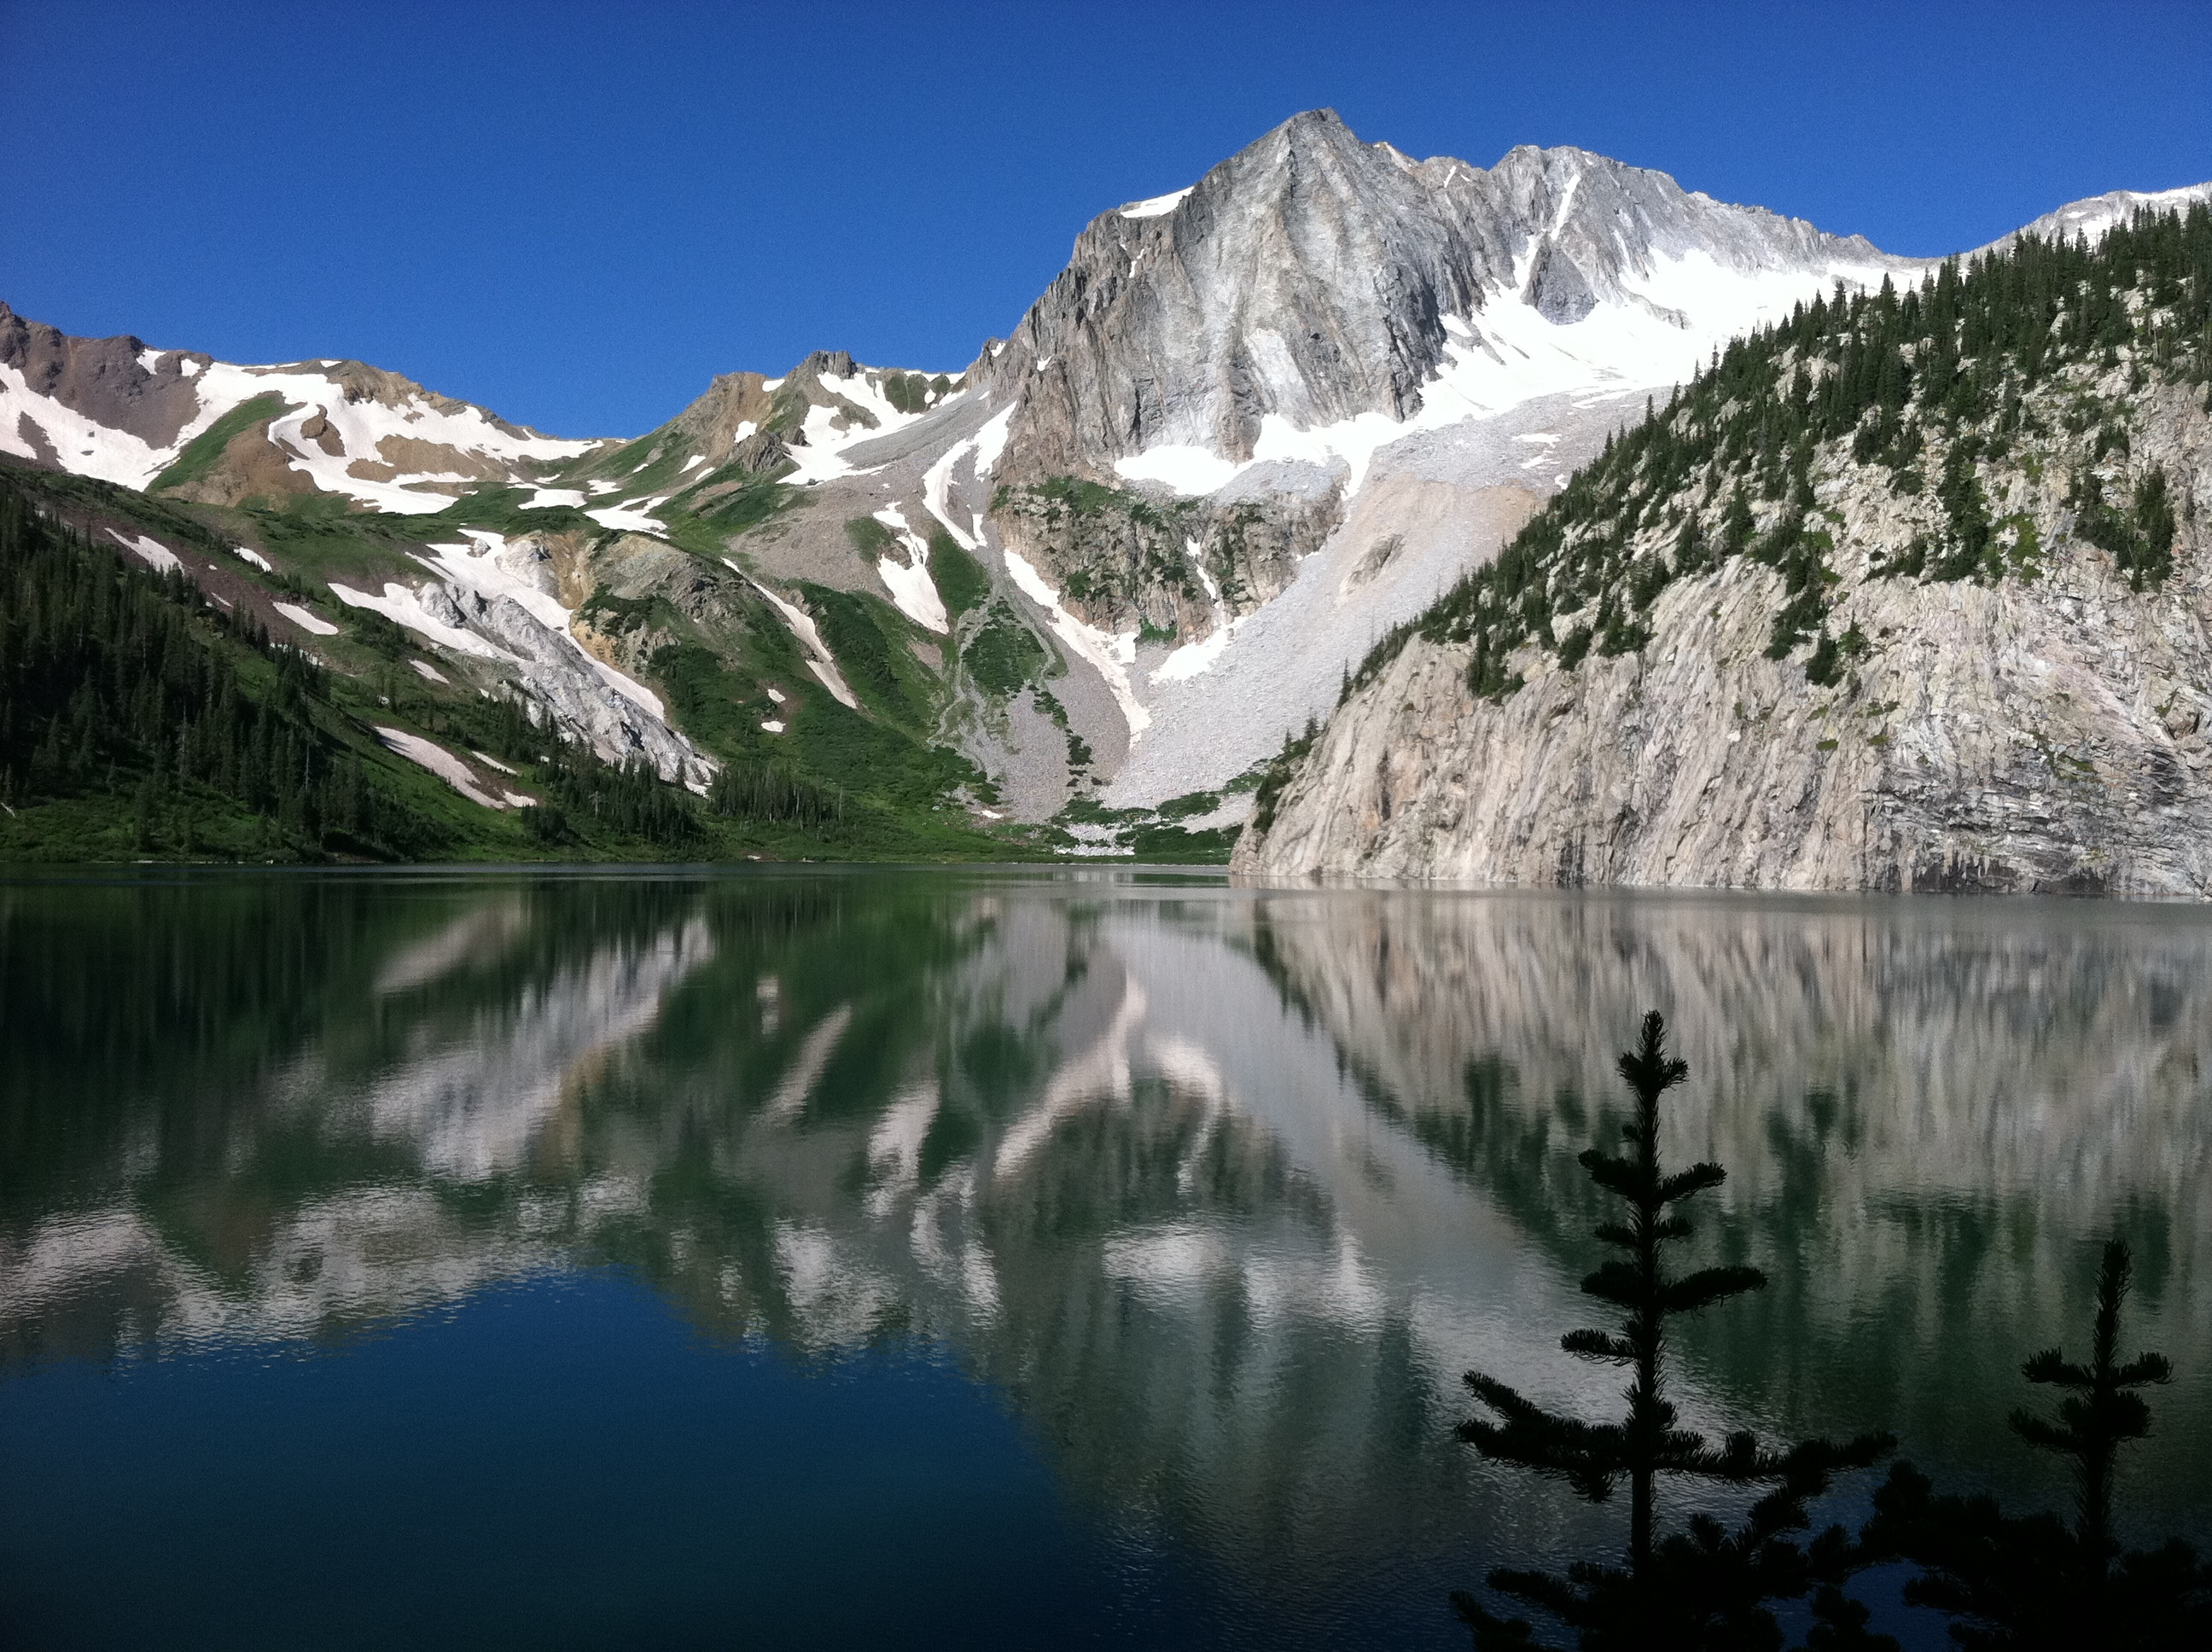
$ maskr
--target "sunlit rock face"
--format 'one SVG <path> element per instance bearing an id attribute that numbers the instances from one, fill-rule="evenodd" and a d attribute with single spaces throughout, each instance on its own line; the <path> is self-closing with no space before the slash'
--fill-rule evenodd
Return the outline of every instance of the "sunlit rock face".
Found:
<path id="1" fill-rule="evenodd" d="M 1266 455 L 1268 425 L 1312 437 L 1364 417 L 1381 433 L 1426 409 L 1460 418 L 1497 410 L 1524 394 L 1660 382 L 1694 365 L 1705 334 L 1738 331 L 1778 297 L 1789 301 L 1837 277 L 1873 280 L 1920 263 L 1883 255 L 1863 240 L 1686 191 L 1666 175 L 1581 150 L 1518 147 L 1488 170 L 1446 156 L 1416 161 L 1386 143 L 1363 143 L 1331 110 L 1310 112 L 1285 123 L 1206 174 L 1188 190 L 1095 218 L 1078 240 L 1068 264 L 998 355 L 987 355 L 973 374 L 987 394 L 1018 396 L 1007 444 L 1007 474 L 1103 471 L 1160 449 L 1176 449 L 1186 469 L 1151 468 L 1186 492 L 1211 492 L 1217 473 Z M 1489 369 L 1472 402 L 1451 380 L 1456 347 Z M 1620 312 L 1616 331 L 1594 328 L 1529 349 L 1525 331 L 1550 342 L 1554 331 Z M 1340 440 L 1334 462 L 1358 468 Z M 1332 463 L 1325 439 L 1309 457 Z"/>
<path id="2" fill-rule="evenodd" d="M 1461 1370 L 1477 1363 L 1557 1401 L 1605 1404 L 1611 1380 L 1559 1357 L 1598 1212 L 1573 1156 L 1616 1127 L 1621 1098 L 1610 1060 L 1646 1006 L 1665 1009 L 1694 1075 L 1671 1114 L 1667 1151 L 1729 1166 L 1699 1245 L 1765 1266 L 1771 1289 L 1686 1336 L 1680 1400 L 1693 1418 L 1790 1429 L 1893 1424 L 1932 1452 L 1997 1452 L 2018 1359 L 2081 1323 L 2092 1244 L 2116 1224 L 2139 1243 L 2141 1335 L 2191 1370 L 2212 1366 L 2203 1291 L 2212 1136 L 2193 1060 L 2212 1013 L 2212 931 L 2175 912 L 2134 908 L 1243 893 L 1210 886 L 794 876 L 739 884 L 295 886 L 217 900 L 125 891 L 89 913 L 19 893 L 4 910 L 2 985 L 39 1012 L 0 1085 L 11 1176 L 0 1212 L 0 1353 L 10 1363 L 346 1339 L 479 1293 L 612 1262 L 636 1272 L 714 1339 L 831 1360 L 886 1345 L 936 1347 L 1008 1394 L 1081 1486 L 1134 1522 L 1187 1534 L 1267 1576 L 1328 1556 L 1413 1553 L 1474 1521 L 1500 1553 L 1537 1552 L 1571 1511 L 1500 1497 L 1449 1443 Z M 2187 1510 L 2200 1493 L 2179 1468 L 2148 1485 L 2154 1505 Z M 2179 1390 L 2160 1427 L 2197 1438 L 2205 1409 Z M 96 1036 L 106 1052 L 74 1081 L 65 1054 Z"/>
<path id="3" fill-rule="evenodd" d="M 2085 377 L 2129 407 L 2139 463 L 2160 465 L 2185 499 L 2168 580 L 2141 591 L 2082 532 L 2068 481 L 2092 462 L 2093 439 L 2055 434 L 2051 452 L 1990 465 L 1989 492 L 2045 550 L 2037 574 L 1986 585 L 1889 578 L 1884 558 L 1928 527 L 1929 502 L 1893 492 L 1885 470 L 1853 464 L 1845 443 L 1822 452 L 1818 491 L 1837 545 L 1835 628 L 1879 640 L 1844 686 L 1830 691 L 1770 647 L 1780 577 L 1743 559 L 1672 585 L 1651 609 L 1651 639 L 1638 653 L 1587 659 L 1571 671 L 1532 648 L 1526 683 L 1498 702 L 1473 691 L 1468 647 L 1420 637 L 1336 711 L 1265 832 L 1246 833 L 1237 864 L 1258 876 L 1346 874 L 1535 886 L 1625 885 L 2186 896 L 2212 895 L 2212 704 L 2198 689 L 2212 670 L 2201 620 L 2212 590 L 2212 421 L 2195 386 L 2167 385 L 2130 393 L 2126 368 Z"/>

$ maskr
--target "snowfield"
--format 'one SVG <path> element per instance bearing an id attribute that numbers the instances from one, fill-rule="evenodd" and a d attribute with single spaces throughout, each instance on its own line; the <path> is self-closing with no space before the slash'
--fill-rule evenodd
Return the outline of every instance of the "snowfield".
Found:
<path id="1" fill-rule="evenodd" d="M 469 800 L 496 811 L 511 805 L 489 796 L 477 785 L 474 775 L 466 764 L 443 748 L 422 737 L 398 729 L 380 726 L 374 729 L 380 741 L 394 752 L 435 774 Z"/>
<path id="2" fill-rule="evenodd" d="M 1793 306 L 1834 288 L 1871 288 L 1893 271 L 1881 265 L 1832 264 L 1816 270 L 1740 271 L 1727 268 L 1699 249 L 1677 258 L 1656 257 L 1648 275 L 1626 278 L 1629 301 L 1601 303 L 1579 322 L 1555 324 L 1522 299 L 1534 252 L 1525 253 L 1513 282 L 1496 288 L 1471 315 L 1444 317 L 1443 362 L 1423 387 L 1421 408 L 1404 422 L 1372 411 L 1332 425 L 1302 430 L 1279 415 L 1265 415 L 1249 459 L 1239 461 L 1196 444 L 1163 444 L 1116 461 L 1115 471 L 1127 480 L 1160 484 L 1185 497 L 1216 494 L 1255 465 L 1296 460 L 1345 471 L 1347 498 L 1359 489 L 1376 451 L 1411 434 L 1494 416 L 1541 397 L 1573 394 L 1598 400 L 1659 392 L 1686 380 L 1731 338 L 1787 318 Z M 1255 354 L 1267 354 L 1267 336 L 1254 340 Z"/>

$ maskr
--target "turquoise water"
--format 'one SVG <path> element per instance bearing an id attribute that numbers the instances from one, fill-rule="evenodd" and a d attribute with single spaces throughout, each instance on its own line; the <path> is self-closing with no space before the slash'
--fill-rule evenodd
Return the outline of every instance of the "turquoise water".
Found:
<path id="1" fill-rule="evenodd" d="M 1604 1406 L 1613 1381 L 1557 1353 L 1597 1248 L 1576 1155 L 1620 1119 L 1611 1058 L 1647 1005 L 1668 1011 L 1692 1070 L 1668 1148 L 1731 1168 L 1707 1215 L 1706 1254 L 1757 1261 L 1773 1282 L 1684 1336 L 1680 1397 L 1692 1418 L 1789 1434 L 1890 1426 L 1936 1478 L 2054 1505 L 2064 1489 L 2003 1431 L 2027 1351 L 2082 1339 L 2094 1245 L 2116 1229 L 2137 1246 L 2136 1333 L 2179 1367 L 2128 1484 L 2133 1534 L 2212 1534 L 2212 913 L 2112 903 L 1249 890 L 1204 874 L 785 870 L 738 875 L 276 874 L 0 884 L 0 1643 L 46 1647 L 794 1645 L 1460 1646 L 1443 1596 L 1498 1563 L 1552 1562 L 1618 1546 L 1615 1516 L 1476 1461 L 1449 1437 L 1471 1364 L 1559 1402 Z"/>

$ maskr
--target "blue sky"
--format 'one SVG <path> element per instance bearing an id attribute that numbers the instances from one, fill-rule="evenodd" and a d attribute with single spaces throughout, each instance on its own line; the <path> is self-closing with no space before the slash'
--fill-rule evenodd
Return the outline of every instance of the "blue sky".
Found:
<path id="1" fill-rule="evenodd" d="M 2080 195 L 2212 179 L 2212 4 L 2167 4 L 1516 5 L 599 4 L 132 5 L 0 0 L 0 136 L 12 205 L 0 238 L 0 300 L 76 333 L 125 332 L 243 361 L 357 355 L 562 434 L 632 434 L 672 416 L 720 370 L 781 371 L 812 347 L 843 348 L 872 362 L 956 370 L 1018 319 L 1091 216 L 1126 200 L 1177 188 L 1298 109 L 1334 106 L 1364 138 L 1487 165 L 1516 143 L 1575 143 L 1909 254 L 1971 246 Z"/>

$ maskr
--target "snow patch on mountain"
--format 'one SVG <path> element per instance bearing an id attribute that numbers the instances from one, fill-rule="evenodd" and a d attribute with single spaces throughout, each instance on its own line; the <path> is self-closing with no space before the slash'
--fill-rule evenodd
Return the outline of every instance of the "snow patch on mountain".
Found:
<path id="1" fill-rule="evenodd" d="M 182 562 L 175 553 L 149 536 L 140 535 L 129 539 L 112 528 L 107 531 L 111 538 L 158 573 L 182 572 Z"/>
<path id="2" fill-rule="evenodd" d="M 570 459 L 592 449 L 593 442 L 513 434 L 479 408 L 457 404 L 441 407 L 426 394 L 411 394 L 390 405 L 374 398 L 353 400 L 325 374 L 236 367 L 216 361 L 200 377 L 204 413 L 179 438 L 179 451 L 201 428 L 245 400 L 273 391 L 300 408 L 270 422 L 270 439 L 286 452 L 292 469 L 307 473 L 319 488 L 395 513 L 434 513 L 452 503 L 451 493 L 418 491 L 424 484 L 468 489 L 521 462 Z M 387 452 L 387 445 L 400 455 L 426 447 L 450 449 L 459 458 L 482 461 L 466 470 L 415 468 Z M 301 428 L 319 417 L 343 452 L 329 452 L 325 440 L 307 438 Z M 380 480 L 359 472 L 388 468 L 396 473 Z"/>
<path id="3" fill-rule="evenodd" d="M 635 532 L 657 536 L 666 533 L 665 525 L 656 514 L 652 513 L 653 507 L 665 501 L 665 496 L 630 507 L 607 507 L 587 509 L 585 513 L 601 526 L 619 531 Z"/>
<path id="4" fill-rule="evenodd" d="M 273 604 L 275 610 L 311 635 L 327 636 L 338 635 L 341 628 L 322 618 L 301 604 L 278 601 Z"/>
<path id="5" fill-rule="evenodd" d="M 787 627 L 807 651 L 809 667 L 836 699 L 851 709 L 860 710 L 860 703 L 842 674 L 830 651 L 823 642 L 811 616 L 782 598 L 748 574 L 733 561 L 725 557 L 725 563 L 744 578 L 774 606 Z"/>
<path id="6" fill-rule="evenodd" d="M 432 741 L 404 730 L 378 725 L 374 732 L 388 749 L 442 779 L 456 792 L 482 806 L 498 811 L 508 805 L 488 794 L 477 785 L 474 774 L 461 760 Z"/>
<path id="7" fill-rule="evenodd" d="M 1420 407 L 1403 420 L 1372 410 L 1320 428 L 1303 429 L 1279 413 L 1265 415 L 1249 460 L 1237 462 L 1206 446 L 1165 443 L 1115 462 L 1124 479 L 1158 483 L 1187 497 L 1216 494 L 1257 465 L 1298 461 L 1345 471 L 1346 498 L 1358 491 L 1375 452 L 1408 434 L 1495 416 L 1540 397 L 1573 393 L 1600 400 L 1668 388 L 1687 379 L 1729 339 L 1787 318 L 1792 307 L 1840 284 L 1852 289 L 1873 288 L 1893 270 L 1881 265 L 1832 262 L 1811 269 L 1742 270 L 1729 268 L 1699 248 L 1675 257 L 1655 256 L 1646 272 L 1623 277 L 1626 301 L 1601 302 L 1576 322 L 1555 322 L 1522 298 L 1534 252 L 1522 258 L 1514 281 L 1492 288 L 1472 313 L 1444 317 L 1442 363 L 1420 387 Z"/>
<path id="8" fill-rule="evenodd" d="M 156 450 L 134 434 L 95 422 L 33 390 L 21 370 L 0 362 L 0 452 L 34 461 L 57 459 L 65 471 L 130 487 L 139 487 L 168 463 L 168 450 Z"/>
<path id="9" fill-rule="evenodd" d="M 53 458 L 69 471 L 136 489 L 149 486 L 199 435 L 243 403 L 274 392 L 290 410 L 272 422 L 270 434 L 290 468 L 311 477 L 316 487 L 394 513 L 430 513 L 447 507 L 454 493 L 509 476 L 523 462 L 569 459 L 592 449 L 594 442 L 543 437 L 504 425 L 481 409 L 440 398 L 370 368 L 366 372 L 392 387 L 368 396 L 337 375 L 364 371 L 353 363 L 301 363 L 261 367 L 185 361 L 197 408 L 171 440 L 156 446 L 127 431 L 101 423 L 32 388 L 21 369 L 0 363 L 0 451 L 34 460 L 42 458 L 25 428 L 34 428 Z M 149 372 L 178 352 L 147 349 L 138 352 L 137 364 Z M 429 468 L 416 461 L 434 452 L 450 456 L 455 465 Z M 310 439 L 301 428 L 319 419 L 319 435 Z"/>
<path id="10" fill-rule="evenodd" d="M 1166 194 L 1127 204 L 1117 210 L 1122 218 L 1139 220 L 1164 216 L 1171 212 L 1193 191 L 1194 185 Z"/>
<path id="11" fill-rule="evenodd" d="M 1136 633 L 1114 635 L 1087 624 L 1066 610 L 1057 592 L 1023 556 L 1009 549 L 1002 552 L 1009 574 L 1020 591 L 1045 611 L 1054 634 L 1100 674 L 1125 720 L 1133 744 L 1151 724 L 1151 714 L 1132 689 L 1128 671 L 1135 658 Z"/>
<path id="12" fill-rule="evenodd" d="M 922 412 L 906 412 L 894 406 L 863 373 L 847 376 L 823 372 L 817 381 L 825 392 L 865 412 L 875 423 L 853 419 L 846 409 L 832 404 L 811 404 L 790 446 L 790 458 L 796 469 L 780 478 L 791 485 L 807 486 L 845 476 L 869 473 L 874 467 L 856 468 L 845 456 L 845 451 L 862 442 L 877 440 L 927 416 Z"/>
<path id="13" fill-rule="evenodd" d="M 927 546 L 909 526 L 901 508 L 896 505 L 872 513 L 873 518 L 891 530 L 908 554 L 904 563 L 890 556 L 878 559 L 878 574 L 900 611 L 924 629 L 942 635 L 950 634 L 949 616 L 927 566 Z"/>
<path id="14" fill-rule="evenodd" d="M 927 470 L 923 477 L 925 506 L 963 550 L 975 551 L 986 543 L 987 529 L 981 514 L 972 515 L 965 526 L 955 521 L 949 495 L 957 467 L 963 459 L 973 459 L 972 475 L 979 481 L 989 476 L 1005 451 L 1014 408 L 1010 405 L 996 414 L 970 437 L 953 446 Z"/>
<path id="15" fill-rule="evenodd" d="M 372 595 L 338 581 L 330 581 L 327 587 L 343 604 L 376 613 L 455 653 L 519 666 L 522 662 L 463 627 L 451 625 L 432 616 L 424 606 L 419 592 L 398 582 L 386 582 L 380 595 Z"/>

